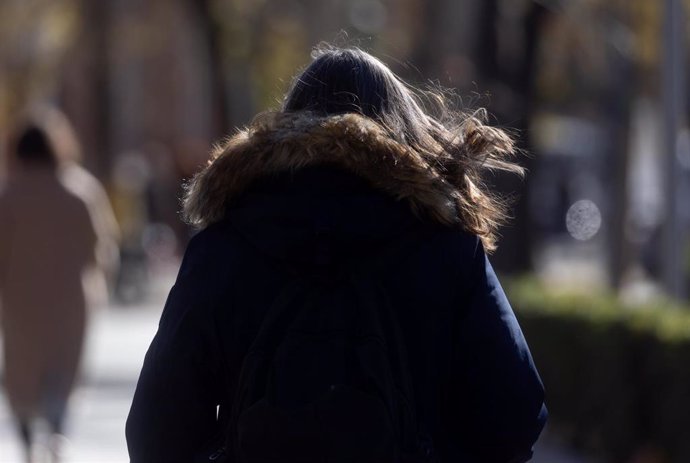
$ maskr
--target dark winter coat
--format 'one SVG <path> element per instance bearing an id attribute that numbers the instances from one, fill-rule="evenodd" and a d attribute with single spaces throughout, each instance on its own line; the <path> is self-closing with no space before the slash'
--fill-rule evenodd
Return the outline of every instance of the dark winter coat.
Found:
<path id="1" fill-rule="evenodd" d="M 381 281 L 400 320 L 407 347 L 420 428 L 430 436 L 442 462 L 526 462 L 546 420 L 543 389 L 524 338 L 478 237 L 463 231 L 454 211 L 454 188 L 421 160 L 384 135 L 378 127 L 357 116 L 347 115 L 320 119 L 301 116 L 270 120 L 236 136 L 222 153 L 194 180 L 185 208 L 189 218 L 205 228 L 190 241 L 176 282 L 168 297 L 158 331 L 146 356 L 127 424 L 127 441 L 132 462 L 188 462 L 215 430 L 217 405 L 229 406 L 242 360 L 268 308 L 287 281 L 276 261 L 304 267 L 337 265 L 366 258 L 404 234 L 414 231 L 418 240 L 406 250 L 405 262 L 384 275 Z"/>

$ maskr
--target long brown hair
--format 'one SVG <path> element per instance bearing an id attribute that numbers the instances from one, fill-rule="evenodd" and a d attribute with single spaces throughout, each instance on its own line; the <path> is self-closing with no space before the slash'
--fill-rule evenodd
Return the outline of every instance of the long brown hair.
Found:
<path id="1" fill-rule="evenodd" d="M 406 83 L 398 77 L 382 62 L 359 48 L 339 48 L 321 44 L 314 53 L 312 63 L 295 79 L 284 101 L 282 111 L 287 112 L 307 111 L 325 116 L 353 112 L 369 117 L 379 123 L 396 141 L 408 145 L 422 156 L 440 175 L 459 188 L 460 195 L 455 206 L 464 229 L 480 237 L 486 250 L 490 252 L 496 248 L 497 230 L 508 218 L 506 201 L 487 187 L 483 179 L 488 172 L 503 171 L 523 175 L 525 170 L 511 159 L 516 152 L 514 140 L 506 131 L 486 124 L 487 113 L 483 108 L 469 113 L 453 109 L 451 101 L 443 90 L 421 90 Z"/>

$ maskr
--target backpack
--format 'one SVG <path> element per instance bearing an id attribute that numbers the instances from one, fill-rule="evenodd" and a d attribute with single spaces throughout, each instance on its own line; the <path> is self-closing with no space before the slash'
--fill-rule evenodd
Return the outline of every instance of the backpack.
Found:
<path id="1" fill-rule="evenodd" d="M 401 245 L 414 237 L 406 236 L 371 259 L 335 270 L 319 269 L 300 270 L 290 269 L 291 278 L 280 292 L 267 312 L 256 337 L 244 358 L 230 414 L 223 419 L 221 440 L 206 457 L 205 462 L 268 463 L 342 463 L 346 462 L 369 463 L 433 462 L 432 449 L 426 444 L 422 445 L 418 435 L 412 384 L 408 370 L 404 341 L 395 312 L 377 276 L 400 255 Z"/>

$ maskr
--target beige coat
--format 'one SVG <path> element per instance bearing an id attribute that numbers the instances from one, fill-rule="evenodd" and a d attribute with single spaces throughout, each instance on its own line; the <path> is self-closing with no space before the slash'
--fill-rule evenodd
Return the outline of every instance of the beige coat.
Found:
<path id="1" fill-rule="evenodd" d="M 87 270 L 97 262 L 99 250 L 114 239 L 105 236 L 99 240 L 99 235 L 108 235 L 107 226 L 114 227 L 109 205 L 99 184 L 80 167 L 72 166 L 55 171 L 37 169 L 15 172 L 0 193 L 0 318 L 4 343 L 5 386 L 13 412 L 20 418 L 61 415 L 74 382 L 80 359 L 87 318 L 84 279 Z M 95 215 L 100 209 L 109 218 L 104 219 Z M 94 202 L 104 202 L 99 208 Z"/>

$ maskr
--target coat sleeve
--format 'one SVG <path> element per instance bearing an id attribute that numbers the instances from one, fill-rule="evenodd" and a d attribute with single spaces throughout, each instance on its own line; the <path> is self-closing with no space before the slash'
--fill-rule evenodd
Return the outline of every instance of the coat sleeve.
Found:
<path id="1" fill-rule="evenodd" d="M 466 290 L 462 292 L 454 325 L 452 360 L 448 404 L 445 419 L 452 447 L 459 461 L 490 463 L 522 463 L 531 459 L 533 446 L 541 432 L 548 416 L 544 402 L 544 390 L 522 331 L 480 242 L 476 246 L 467 278 Z"/>
<path id="2" fill-rule="evenodd" d="M 206 255 L 200 250 L 195 238 L 188 248 L 176 282 L 168 296 L 158 330 L 146 355 L 126 425 L 126 436 L 131 463 L 155 463 L 190 462 L 212 436 L 216 425 L 216 407 L 219 401 L 218 379 L 219 365 L 216 335 L 211 311 L 212 307 L 206 286 L 212 281 Z"/>

